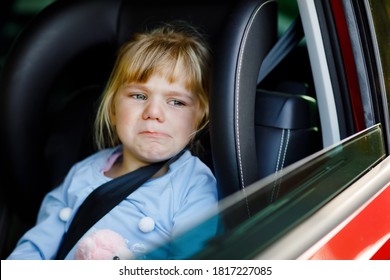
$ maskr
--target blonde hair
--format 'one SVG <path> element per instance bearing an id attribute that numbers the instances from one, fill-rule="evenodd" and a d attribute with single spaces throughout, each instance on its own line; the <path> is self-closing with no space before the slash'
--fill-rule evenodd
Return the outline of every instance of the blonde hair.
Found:
<path id="1" fill-rule="evenodd" d="M 199 101 L 201 113 L 199 119 L 196 120 L 196 126 L 199 131 L 207 125 L 209 116 L 210 59 L 210 52 L 208 46 L 200 32 L 190 25 L 184 22 L 175 22 L 173 23 L 167 23 L 147 32 L 135 34 L 132 40 L 122 46 L 120 50 L 112 72 L 106 87 L 104 91 L 95 122 L 95 139 L 97 147 L 100 149 L 117 146 L 120 142 L 111 120 L 113 106 L 113 102 L 115 95 L 123 84 L 135 82 L 145 83 L 152 75 L 156 73 L 164 75 L 171 83 L 184 75 L 187 81 L 186 88 L 197 96 Z"/>

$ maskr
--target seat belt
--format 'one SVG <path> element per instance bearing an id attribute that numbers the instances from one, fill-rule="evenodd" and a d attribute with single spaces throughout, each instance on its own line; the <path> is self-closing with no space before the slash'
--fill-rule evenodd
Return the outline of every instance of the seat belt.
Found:
<path id="1" fill-rule="evenodd" d="M 56 255 L 56 259 L 59 260 L 64 259 L 77 242 L 94 224 L 139 187 L 155 174 L 163 167 L 172 163 L 182 155 L 186 149 L 184 149 L 173 157 L 171 159 L 160 162 L 154 163 L 118 177 L 100 186 L 93 191 L 89 195 L 80 206 L 75 215 L 68 230 L 65 234 Z"/>
<path id="2" fill-rule="evenodd" d="M 301 19 L 299 15 L 298 15 L 291 25 L 279 39 L 269 52 L 264 59 L 260 69 L 257 81 L 257 85 L 277 66 L 295 47 L 301 41 L 304 36 L 304 33 Z"/>

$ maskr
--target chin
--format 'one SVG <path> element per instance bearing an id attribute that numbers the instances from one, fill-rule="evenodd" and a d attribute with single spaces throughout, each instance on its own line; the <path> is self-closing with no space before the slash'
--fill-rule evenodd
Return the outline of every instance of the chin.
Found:
<path id="1" fill-rule="evenodd" d="M 174 148 L 165 148 L 160 145 L 149 145 L 148 148 L 143 148 L 139 154 L 139 157 L 145 161 L 146 162 L 153 163 L 166 160 L 174 156 L 180 152 L 183 148 L 184 147 Z"/>
<path id="2" fill-rule="evenodd" d="M 144 160 L 148 162 L 153 163 L 163 161 L 168 159 L 172 157 L 178 153 L 179 152 L 168 152 L 162 153 L 164 152 L 155 153 L 151 152 L 153 153 L 148 153 L 148 154 L 144 156 Z"/>

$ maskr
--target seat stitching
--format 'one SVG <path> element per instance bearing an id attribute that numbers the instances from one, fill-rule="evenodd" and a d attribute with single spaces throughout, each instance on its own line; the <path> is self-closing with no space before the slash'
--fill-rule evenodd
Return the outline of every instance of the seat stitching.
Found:
<path id="1" fill-rule="evenodd" d="M 276 200 L 279 195 L 280 188 L 282 181 L 282 174 L 284 165 L 286 161 L 287 154 L 288 148 L 290 141 L 291 130 L 290 129 L 284 130 L 286 129 L 283 129 L 282 137 L 279 149 L 278 158 L 274 177 L 277 177 L 279 174 L 278 179 L 275 179 L 273 189 L 272 187 L 271 202 Z M 283 154 L 282 161 L 280 161 L 280 155 L 282 150 L 284 150 Z M 285 140 L 284 138 L 285 131 L 286 131 L 287 131 L 287 136 Z M 279 165 L 280 162 L 282 163 Z"/>
<path id="2" fill-rule="evenodd" d="M 278 180 L 278 184 L 276 193 L 275 198 L 276 199 L 279 195 L 282 180 L 282 176 L 281 174 L 283 171 L 284 166 L 288 148 L 290 138 L 290 134 L 291 130 L 289 129 L 287 129 L 287 135 L 284 147 L 283 159 L 281 164 L 279 168 L 279 172 L 278 173 L 280 174 Z"/>
<path id="3" fill-rule="evenodd" d="M 275 200 L 276 196 L 276 191 L 278 183 L 278 181 L 276 178 L 278 174 L 280 160 L 281 158 L 281 154 L 282 152 L 284 139 L 285 129 L 284 130 L 283 128 L 282 133 L 280 144 L 278 151 L 277 161 L 274 176 L 274 182 L 271 195 L 271 202 L 273 202 Z"/>
<path id="4" fill-rule="evenodd" d="M 237 144 L 236 144 L 238 155 L 238 161 L 241 184 L 241 187 L 245 197 L 246 203 L 247 212 L 249 217 L 251 216 L 248 199 L 246 193 L 244 176 L 243 171 L 243 167 L 241 153 L 241 147 L 239 125 L 239 99 L 240 79 L 240 75 L 242 67 L 243 53 L 247 40 L 249 27 L 253 24 L 254 19 L 263 6 L 274 1 L 267 1 L 258 7 L 251 17 L 245 30 L 243 38 L 244 45 L 240 48 L 238 60 L 237 73 L 238 77 L 237 80 L 237 84 L 235 94 L 235 111 L 236 109 L 235 115 L 236 119 L 235 124 Z"/>

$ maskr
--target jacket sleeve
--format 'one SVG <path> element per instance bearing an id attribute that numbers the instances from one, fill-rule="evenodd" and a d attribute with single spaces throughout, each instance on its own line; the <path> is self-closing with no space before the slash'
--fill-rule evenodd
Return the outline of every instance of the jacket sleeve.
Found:
<path id="1" fill-rule="evenodd" d="M 64 209 L 68 208 L 65 193 L 66 193 L 67 181 L 68 177 L 72 177 L 69 173 L 64 182 L 45 196 L 40 207 L 36 225 L 30 229 L 22 236 L 13 252 L 9 255 L 7 259 L 30 260 L 52 259 L 54 258 L 65 231 L 67 216 L 64 212 L 61 213 L 66 215 L 60 215 L 60 212 Z"/>

